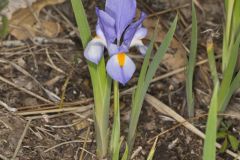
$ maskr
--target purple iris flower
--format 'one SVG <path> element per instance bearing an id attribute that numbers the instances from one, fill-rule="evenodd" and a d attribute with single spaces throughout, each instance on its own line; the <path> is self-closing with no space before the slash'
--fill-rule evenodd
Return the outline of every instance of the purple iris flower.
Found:
<path id="1" fill-rule="evenodd" d="M 136 0 L 106 0 L 105 11 L 96 8 L 96 13 L 98 17 L 98 21 L 96 27 L 96 32 L 97 36 L 90 41 L 87 46 L 84 52 L 84 56 L 90 61 L 96 64 L 98 64 L 104 52 L 104 48 L 107 48 L 110 58 L 107 63 L 106 67 L 107 69 L 107 73 L 115 80 L 122 84 L 126 84 L 130 80 L 133 75 L 135 71 L 136 67 L 134 63 L 131 58 L 126 55 L 130 47 L 137 47 L 141 54 L 145 55 L 147 47 L 143 44 L 142 40 L 147 34 L 147 29 L 142 26 L 142 21 L 146 18 L 146 14 L 142 12 L 140 17 L 135 23 L 133 20 L 136 14 Z"/>

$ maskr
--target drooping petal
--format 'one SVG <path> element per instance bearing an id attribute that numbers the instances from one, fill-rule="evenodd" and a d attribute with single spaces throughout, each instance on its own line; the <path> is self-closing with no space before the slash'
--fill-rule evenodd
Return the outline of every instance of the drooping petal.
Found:
<path id="1" fill-rule="evenodd" d="M 120 40 L 123 33 L 126 28 L 132 21 L 135 16 L 136 12 L 136 0 L 107 0 L 106 2 L 105 11 L 115 19 L 116 23 L 116 25 L 117 39 Z"/>
<path id="2" fill-rule="evenodd" d="M 142 41 L 143 40 L 137 39 L 133 39 L 133 41 L 131 43 L 130 47 L 136 47 L 141 54 L 144 55 L 145 55 L 147 50 L 147 46 L 144 45 Z"/>
<path id="3" fill-rule="evenodd" d="M 104 45 L 104 40 L 99 37 L 96 37 L 92 39 L 88 44 L 85 50 L 84 51 L 84 57 L 88 60 L 96 64 L 98 64 L 100 60 L 103 55 L 105 44 Z"/>
<path id="4" fill-rule="evenodd" d="M 142 11 L 140 19 L 137 21 L 133 23 L 129 26 L 124 34 L 122 46 L 120 47 L 125 48 L 129 48 L 132 41 L 136 34 L 137 37 L 138 36 L 144 36 L 145 33 L 146 35 L 146 30 L 141 27 L 141 25 L 143 21 L 146 17 L 146 14 L 143 12 Z M 138 31 L 140 32 L 137 32 Z"/>
<path id="5" fill-rule="evenodd" d="M 147 36 L 147 32 L 148 32 L 146 28 L 142 27 L 139 27 L 134 35 L 133 40 L 136 39 L 142 39 L 146 37 Z"/>
<path id="6" fill-rule="evenodd" d="M 116 37 L 115 22 L 115 20 L 107 13 L 102 10 L 99 10 L 97 7 L 96 9 L 96 13 L 99 19 L 99 22 L 98 22 L 101 29 L 104 34 L 105 37 L 107 42 L 111 42 L 111 43 L 115 41 Z"/>
<path id="7" fill-rule="evenodd" d="M 147 33 L 147 29 L 143 27 L 139 27 L 141 28 L 138 28 L 131 42 L 130 47 L 136 47 L 142 55 L 145 55 L 146 53 L 147 48 L 143 43 L 141 39 L 144 39 L 142 38 L 146 37 Z"/>
<path id="8" fill-rule="evenodd" d="M 119 53 L 113 56 L 108 60 L 106 68 L 107 68 L 107 72 L 111 78 L 119 82 L 124 85 L 130 80 L 134 73 L 136 69 L 136 67 L 134 63 L 126 54 L 122 53 Z"/>

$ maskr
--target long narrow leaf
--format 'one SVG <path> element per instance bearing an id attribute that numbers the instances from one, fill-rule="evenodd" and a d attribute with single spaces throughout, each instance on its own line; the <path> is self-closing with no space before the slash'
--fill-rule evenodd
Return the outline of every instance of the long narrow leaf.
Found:
<path id="1" fill-rule="evenodd" d="M 126 143 L 126 147 L 122 157 L 121 160 L 127 160 L 128 154 L 128 145 Z"/>
<path id="2" fill-rule="evenodd" d="M 197 20 L 195 7 L 193 2 L 192 4 L 192 27 L 191 40 L 190 51 L 188 63 L 187 67 L 187 71 L 186 88 L 187 101 L 188 113 L 189 117 L 193 117 L 194 115 L 194 105 L 193 88 L 193 80 L 194 70 L 196 62 L 197 46 L 197 41 L 198 37 L 197 32 Z"/>
<path id="3" fill-rule="evenodd" d="M 105 157 L 107 153 L 108 143 L 108 134 L 109 127 L 108 129 L 109 113 L 110 94 L 111 88 L 111 81 L 109 77 L 107 76 L 105 67 L 105 63 L 104 58 L 102 58 L 99 63 L 100 64 L 96 65 L 90 62 L 88 62 L 88 66 L 91 78 L 93 89 L 95 106 L 94 107 L 94 120 L 96 136 L 97 146 L 97 152 L 98 158 L 103 158 Z M 84 9 L 83 5 L 81 0 L 71 0 L 72 5 L 73 9 L 76 19 L 81 40 L 84 48 L 88 45 L 87 44 L 91 38 L 91 34 L 90 29 Z"/>
<path id="4" fill-rule="evenodd" d="M 140 73 L 136 90 L 133 93 L 132 98 L 132 102 L 131 107 L 132 105 L 131 116 L 129 128 L 127 143 L 128 143 L 128 158 L 131 153 L 132 149 L 132 148 L 134 141 L 134 136 L 137 124 L 138 115 L 137 117 L 136 115 L 137 110 L 135 102 L 136 103 L 137 103 L 134 99 L 136 98 L 134 97 L 139 97 L 142 89 L 142 87 L 139 87 L 144 85 L 144 81 L 146 76 L 146 74 L 148 67 L 150 58 L 153 48 L 157 36 L 157 32 L 158 26 L 159 21 L 157 21 L 154 32 L 153 36 L 147 50 L 143 63 Z"/>
<path id="5" fill-rule="evenodd" d="M 156 148 L 156 143 L 157 145 L 158 136 L 155 140 L 153 145 L 148 155 L 147 160 L 152 160 L 153 159 Z"/>
<path id="6" fill-rule="evenodd" d="M 216 158 L 216 148 L 215 143 L 216 145 L 217 126 L 217 120 L 218 102 L 218 96 L 219 84 L 217 84 L 214 89 L 214 90 L 212 98 L 208 115 L 207 125 L 206 130 L 206 135 L 204 143 L 203 154 L 203 160 L 215 160 Z"/>
<path id="7" fill-rule="evenodd" d="M 145 96 L 150 83 L 163 57 L 169 46 L 174 34 L 176 28 L 177 22 L 177 16 L 176 16 L 166 36 L 161 45 L 154 56 L 152 61 L 149 66 L 144 80 L 142 83 L 138 83 L 137 88 L 132 101 L 132 106 L 130 122 L 128 136 L 128 140 L 127 140 L 129 148 L 129 152 L 130 154 L 135 140 L 135 134 L 137 125 L 139 118 L 140 113 L 144 99 L 144 95 Z M 147 64 L 150 61 L 146 60 L 143 65 Z M 145 75 L 144 71 L 143 73 L 142 71 L 143 75 L 140 75 L 140 77 Z M 149 49 L 149 53 L 146 54 L 150 54 L 150 50 Z"/>
<path id="8" fill-rule="evenodd" d="M 220 104 L 219 111 L 221 112 L 225 110 L 225 109 L 222 105 L 226 95 L 227 96 L 226 92 L 229 88 L 231 84 L 233 78 L 235 67 L 237 62 L 238 52 L 240 41 L 240 34 L 239 34 L 236 41 L 233 46 L 229 61 L 232 62 L 228 64 L 223 74 L 223 78 L 219 91 L 219 106 Z"/>
<path id="9" fill-rule="evenodd" d="M 112 160 L 118 160 L 119 158 L 120 141 L 120 112 L 119 95 L 119 91 L 118 82 L 116 81 L 114 81 L 114 115 L 113 126 L 111 138 L 111 143 L 110 147 L 112 154 Z"/>

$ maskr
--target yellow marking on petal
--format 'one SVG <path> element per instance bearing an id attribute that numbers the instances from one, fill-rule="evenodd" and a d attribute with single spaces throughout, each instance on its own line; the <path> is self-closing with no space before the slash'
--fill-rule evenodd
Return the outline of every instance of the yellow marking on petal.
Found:
<path id="1" fill-rule="evenodd" d="M 94 39 L 101 39 L 101 37 L 99 36 L 95 36 Z"/>
<path id="2" fill-rule="evenodd" d="M 125 53 L 118 53 L 117 56 L 118 62 L 121 68 L 122 67 L 123 67 L 125 63 L 126 56 Z"/>

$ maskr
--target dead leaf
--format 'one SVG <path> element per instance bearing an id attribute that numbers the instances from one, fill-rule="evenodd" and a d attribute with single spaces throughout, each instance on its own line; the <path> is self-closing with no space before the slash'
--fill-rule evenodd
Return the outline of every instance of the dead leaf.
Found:
<path id="1" fill-rule="evenodd" d="M 32 6 L 30 5 L 38 0 L 9 0 L 9 2 L 7 6 L 5 7 L 4 8 L 0 13 L 2 14 L 0 15 L 4 15 L 10 20 L 12 18 L 12 14 L 18 10 L 24 8 L 29 7 L 27 6 Z"/>
<path id="2" fill-rule="evenodd" d="M 57 22 L 43 20 L 41 23 L 42 29 L 44 36 L 52 38 L 50 37 L 57 37 L 57 36 L 62 30 L 62 29 L 59 23 L 55 23 Z"/>
<path id="3" fill-rule="evenodd" d="M 10 34 L 11 34 L 18 39 L 21 40 L 29 39 L 34 37 L 40 33 L 43 33 L 44 36 L 53 37 L 58 36 L 56 35 L 60 32 L 61 28 L 59 24 L 55 22 L 40 20 L 39 18 L 39 14 L 42 8 L 43 8 L 49 5 L 53 5 L 61 3 L 62 3 L 66 0 L 40 0 L 42 1 L 38 1 L 35 3 L 30 7 L 18 10 L 18 11 L 13 14 L 12 18 L 9 23 L 10 23 Z M 58 28 L 54 30 L 53 27 L 57 27 Z M 40 29 L 37 27 L 40 26 Z"/>

